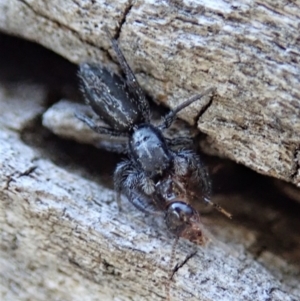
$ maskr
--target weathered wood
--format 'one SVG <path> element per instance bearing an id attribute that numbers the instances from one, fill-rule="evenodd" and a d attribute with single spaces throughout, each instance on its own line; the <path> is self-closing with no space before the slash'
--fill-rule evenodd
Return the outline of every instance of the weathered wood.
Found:
<path id="1" fill-rule="evenodd" d="M 171 106 L 210 85 L 217 86 L 217 94 L 206 108 L 202 110 L 205 100 L 181 116 L 190 122 L 202 111 L 197 125 L 207 136 L 203 146 L 207 151 L 232 158 L 261 172 L 299 185 L 299 87 L 299 2 L 285 5 L 271 1 L 245 3 L 241 1 L 235 6 L 218 0 L 203 4 L 192 2 L 184 7 L 177 1 L 126 2 L 35 1 L 0 0 L 0 27 L 2 31 L 36 41 L 74 62 L 97 61 L 113 67 L 108 55 L 109 42 L 102 29 L 102 24 L 108 24 L 112 33 L 118 37 L 120 45 L 144 88 L 155 98 Z M 38 148 L 26 145 L 22 139 L 30 123 L 35 129 L 42 126 L 33 122 L 45 109 L 47 105 L 43 88 L 24 84 L 20 86 L 0 86 L 0 231 L 1 235 L 0 258 L 0 289 L 2 300 L 164 300 L 164 289 L 173 239 L 167 232 L 162 218 L 146 217 L 124 201 L 123 211 L 119 212 L 115 203 L 115 193 L 97 178 L 84 179 L 81 167 L 58 167 L 52 160 L 58 150 L 50 148 L 51 158 Z M 226 207 L 234 216 L 233 222 L 219 216 L 203 216 L 203 221 L 216 238 L 214 242 L 205 248 L 197 247 L 197 255 L 188 261 L 176 274 L 171 288 L 172 300 L 297 300 L 299 294 L 299 241 L 299 207 L 294 208 L 287 198 L 276 196 L 276 189 L 262 180 L 251 179 L 240 191 L 215 196 L 215 201 L 226 203 Z M 181 261 L 196 248 L 182 240 L 176 252 L 176 263 Z M 67 127 L 73 127 L 71 134 L 87 130 L 69 116 Z M 240 175 L 225 174 L 222 178 L 223 182 L 240 182 Z M 262 191 L 275 191 L 272 195 L 255 193 L 255 189 Z M 105 164 L 106 158 L 98 157 L 99 161 Z M 50 120 L 54 121 L 59 115 L 52 115 Z"/>
<path id="2" fill-rule="evenodd" d="M 217 94 L 205 109 L 201 101 L 180 115 L 191 123 L 201 111 L 198 121 L 198 128 L 207 135 L 202 147 L 208 152 L 224 156 L 243 164 L 261 173 L 300 185 L 299 157 L 300 107 L 300 66 L 299 62 L 300 48 L 299 36 L 300 12 L 299 2 L 251 1 L 241 1 L 231 4 L 225 1 L 218 1 L 181 3 L 177 1 L 62 1 L 58 0 L 46 1 L 38 0 L 32 1 L 2 0 L 0 26 L 1 30 L 38 42 L 74 62 L 93 61 L 101 62 L 105 65 L 112 64 L 108 57 L 109 41 L 103 29 L 103 25 L 108 25 L 112 33 L 119 38 L 120 45 L 143 86 L 152 97 L 173 107 L 179 102 L 209 86 L 217 87 Z"/>
<path id="3" fill-rule="evenodd" d="M 43 149 L 27 145 L 20 139 L 25 133 L 34 131 L 33 122 L 46 104 L 42 87 L 23 85 L 23 90 L 15 86 L 1 87 L 0 100 L 1 111 L 0 120 L 0 229 L 1 237 L 0 260 L 1 294 L 3 300 L 100 300 L 165 300 L 165 285 L 167 278 L 172 244 L 174 239 L 168 234 L 162 217 L 146 217 L 124 200 L 123 210 L 119 213 L 115 200 L 115 193 L 96 179 L 84 179 L 82 170 L 74 165 L 71 169 L 58 167 L 50 159 L 60 155 L 55 148 L 47 150 L 51 157 L 47 157 Z M 180 263 L 197 248 L 197 254 L 176 272 L 171 288 L 171 300 L 250 300 L 295 301 L 299 292 L 299 233 L 292 230 L 300 228 L 298 216 L 294 217 L 292 211 L 281 211 L 263 202 L 234 191 L 232 195 L 220 195 L 215 197 L 220 204 L 226 200 L 226 206 L 234 215 L 233 222 L 220 216 L 203 216 L 203 221 L 216 238 L 205 249 L 182 240 L 177 248 L 175 262 Z M 96 159 L 104 165 L 107 159 L 100 156 Z M 28 114 L 20 109 L 26 101 Z M 36 129 L 42 125 L 36 124 Z"/>
<path id="4" fill-rule="evenodd" d="M 1 250 L 1 277 L 3 300 L 46 300 L 51 300 L 59 298 L 63 300 L 112 300 L 119 297 L 123 300 L 164 300 L 164 289 L 172 243 L 165 233 L 138 213 L 126 212 L 119 214 L 114 201 L 114 193 L 79 176 L 65 171 L 40 157 L 39 154 L 20 142 L 16 134 L 9 131 L 1 132 L 1 158 L 2 162 L 1 175 L 1 231 L 2 235 Z M 204 249 L 198 248 L 197 256 L 188 262 L 175 276 L 176 283 L 172 287 L 172 300 L 242 300 L 238 292 L 243 292 L 243 300 L 297 300 L 282 290 L 280 282 L 248 255 L 244 254 L 241 247 L 237 258 L 218 247 Z M 185 242 L 177 251 L 176 261 L 181 261 L 194 249 Z"/>

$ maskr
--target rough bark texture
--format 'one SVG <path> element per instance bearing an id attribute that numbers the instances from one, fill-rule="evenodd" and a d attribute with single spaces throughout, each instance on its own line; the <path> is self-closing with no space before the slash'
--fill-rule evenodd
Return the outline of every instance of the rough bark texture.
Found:
<path id="1" fill-rule="evenodd" d="M 197 119 L 199 129 L 207 135 L 202 145 L 207 151 L 236 160 L 258 171 L 299 185 L 299 28 L 299 2 L 237 2 L 233 5 L 220 1 L 199 2 L 161 1 L 136 2 L 106 1 L 0 1 L 0 27 L 2 31 L 36 41 L 74 62 L 96 61 L 113 66 L 108 53 L 109 43 L 101 25 L 106 24 L 119 40 L 120 45 L 143 86 L 152 97 L 171 106 L 211 85 L 218 87 L 216 95 L 209 104 L 206 99 L 180 116 L 191 123 Z M 0 258 L 0 291 L 2 300 L 164 300 L 173 238 L 168 234 L 162 218 L 146 217 L 123 200 L 123 211 L 118 211 L 110 181 L 100 176 L 114 170 L 106 168 L 109 155 L 65 141 L 59 140 L 43 130 L 38 118 L 45 112 L 43 122 L 55 132 L 80 141 L 90 133 L 74 119 L 72 112 L 81 106 L 62 101 L 48 110 L 49 96 L 59 84 L 55 82 L 50 88 L 35 82 L 29 85 L 28 80 L 11 83 L 11 67 L 2 72 L 0 67 L 0 209 L 0 231 L 1 235 Z M 234 215 L 232 222 L 217 214 L 203 214 L 203 222 L 216 239 L 204 249 L 182 240 L 176 252 L 176 264 L 197 248 L 197 254 L 176 272 L 171 288 L 172 300 L 251 300 L 272 301 L 299 300 L 300 263 L 299 206 L 281 194 L 270 181 L 241 169 L 220 161 L 210 169 L 216 187 L 224 187 L 214 195 L 214 201 L 220 203 Z M 50 77 L 65 73 L 65 65 L 51 62 L 49 67 L 41 64 L 40 69 Z M 20 56 L 27 58 L 31 53 L 20 47 Z M 33 64 L 25 68 L 33 69 L 40 64 L 34 56 Z M 13 66 L 14 60 L 6 62 L 0 54 L 0 62 Z M 92 136 L 95 146 L 100 141 L 98 136 Z M 88 169 L 82 161 L 86 161 L 95 168 Z M 300 191 L 293 190 L 297 200 Z M 230 172 L 231 168 L 239 173 Z"/>
<path id="2" fill-rule="evenodd" d="M 1 86 L 0 154 L 1 160 L 0 224 L 1 228 L 1 293 L 4 300 L 164 300 L 173 237 L 169 235 L 161 217 L 147 217 L 133 208 L 124 200 L 123 211 L 119 212 L 116 205 L 114 192 L 106 187 L 102 178 L 88 176 L 89 180 L 83 178 L 87 175 L 82 167 L 57 160 L 61 156 L 51 141 L 47 148 L 35 128 L 42 127 L 34 121 L 46 105 L 42 87 L 25 84 L 17 90 L 15 86 Z M 293 233 L 293 229 L 299 229 L 300 223 L 298 217 L 281 209 L 245 194 L 234 190 L 229 195 L 223 194 L 214 197 L 220 204 L 226 202 L 226 207 L 235 215 L 234 222 L 216 215 L 202 217 L 203 221 L 215 237 L 211 244 L 203 249 L 182 240 L 176 252 L 176 264 L 181 262 L 197 248 L 197 254 L 177 271 L 171 287 L 172 300 L 270 300 L 275 301 L 296 300 L 299 293 L 299 233 Z M 96 157 L 100 164 L 100 173 L 107 161 L 107 155 L 101 158 L 101 153 Z M 37 140 L 35 146 L 23 143 L 31 140 Z M 19 107 L 24 107 L 24 101 L 29 114 L 25 114 Z M 93 161 L 88 151 L 85 155 Z M 68 154 L 70 149 L 60 150 Z M 276 201 L 273 195 L 270 200 Z M 76 147 L 70 148 L 76 152 Z"/>
<path id="3" fill-rule="evenodd" d="M 200 117 L 197 121 L 199 129 L 207 135 L 202 147 L 208 152 L 224 156 L 243 164 L 261 173 L 300 185 L 299 157 L 300 107 L 300 66 L 299 62 L 300 48 L 299 34 L 300 24 L 300 6 L 298 1 L 239 1 L 232 4 L 225 1 L 193 1 L 189 2 L 173 1 L 68 1 L 55 0 L 49 1 L 34 0 L 30 1 L 2 0 L 0 7 L 0 27 L 3 31 L 35 41 L 49 48 L 74 62 L 94 61 L 111 64 L 108 54 L 109 42 L 103 29 L 103 25 L 107 24 L 112 33 L 119 39 L 120 45 L 143 86 L 152 97 L 173 107 L 183 99 L 202 90 L 208 86 L 217 86 L 217 94 L 205 108 L 201 102 L 182 114 L 181 117 L 192 123 L 196 116 Z"/>

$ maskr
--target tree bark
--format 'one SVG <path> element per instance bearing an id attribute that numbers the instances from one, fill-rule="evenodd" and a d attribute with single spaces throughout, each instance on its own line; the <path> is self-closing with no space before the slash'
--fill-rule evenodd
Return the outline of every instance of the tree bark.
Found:
<path id="1" fill-rule="evenodd" d="M 25 132 L 35 132 L 33 125 L 45 102 L 43 90 L 37 92 L 37 86 L 29 86 L 18 90 L 13 87 L 1 88 L 1 106 L 2 110 L 0 138 L 1 178 L 0 206 L 1 244 L 1 293 L 4 300 L 165 300 L 170 258 L 174 238 L 168 233 L 162 217 L 148 217 L 134 209 L 125 199 L 121 211 L 117 208 L 114 191 L 105 187 L 105 183 L 96 177 L 85 179 L 83 169 L 77 166 L 63 168 L 54 163 L 53 157 L 47 157 L 47 152 L 54 153 L 56 149 L 46 150 L 23 143 Z M 194 245 L 182 239 L 177 247 L 174 265 L 182 263 L 195 249 L 198 253 L 178 269 L 171 284 L 171 300 L 270 300 L 274 301 L 297 300 L 299 275 L 299 233 L 293 232 L 293 227 L 299 228 L 300 220 L 289 212 L 282 211 L 234 191 L 230 196 L 220 194 L 214 197 L 220 203 L 226 202 L 226 206 L 234 215 L 233 222 L 217 215 L 203 215 L 202 220 L 212 235 L 210 244 L 204 247 Z M 25 89 L 27 100 L 28 116 L 21 109 Z M 96 157 L 104 166 L 108 155 Z M 42 144 L 38 135 L 34 134 L 38 144 Z M 11 123 L 11 115 L 16 122 Z M 244 220 L 250 220 L 247 225 Z"/>
<path id="2" fill-rule="evenodd" d="M 251 3 L 240 1 L 230 5 L 222 0 L 205 3 L 170 1 L 41 1 L 0 0 L 0 30 L 36 42 L 76 63 L 88 61 L 98 62 L 111 68 L 116 68 L 108 39 L 102 25 L 108 25 L 110 32 L 118 39 L 120 46 L 144 89 L 156 100 L 172 107 L 209 86 L 214 86 L 218 89 L 213 99 L 205 99 L 182 113 L 181 117 L 191 124 L 196 123 L 201 132 L 206 134 L 202 142 L 204 151 L 237 161 L 259 172 L 300 186 L 299 159 L 300 99 L 299 90 L 299 46 L 300 6 L 298 2 L 281 3 L 256 1 Z M 69 165 L 58 160 L 62 153 L 50 143 L 45 146 L 40 135 L 41 125 L 35 120 L 45 112 L 44 123 L 52 122 L 52 130 L 64 136 L 70 129 L 69 136 L 79 141 L 89 132 L 73 118 L 73 104 L 69 104 L 61 111 L 55 111 L 63 102 L 48 110 L 46 87 L 23 83 L 14 87 L 1 82 L 0 93 L 0 209 L 1 245 L 0 252 L 1 296 L 6 300 L 164 300 L 173 238 L 168 232 L 162 218 L 145 217 L 124 200 L 122 210 L 118 212 L 114 192 L 103 179 L 89 173 L 79 164 Z M 234 219 L 230 221 L 218 215 L 203 214 L 202 220 L 214 238 L 207 247 L 199 247 L 181 239 L 179 244 L 174 265 L 181 262 L 196 249 L 198 253 L 177 270 L 171 285 L 171 301 L 180 300 L 296 300 L 300 294 L 299 283 L 299 263 L 300 237 L 295 229 L 300 229 L 299 208 L 277 192 L 272 183 L 261 177 L 250 176 L 241 190 L 216 194 L 214 200 L 233 213 Z M 227 184 L 240 181 L 239 175 L 221 174 L 221 181 Z M 87 153 L 91 160 L 96 159 L 104 169 L 108 155 L 93 156 Z M 35 141 L 33 145 L 26 143 L 25 135 L 30 135 Z M 99 143 L 97 135 L 86 142 Z M 214 170 L 222 169 L 225 163 L 219 163 Z"/>
<path id="3" fill-rule="evenodd" d="M 300 9 L 299 2 L 284 3 L 271 1 L 237 2 L 231 5 L 224 1 L 212 1 L 208 4 L 193 2 L 184 4 L 179 1 L 90 1 L 22 1 L 13 0 L 2 2 L 0 28 L 4 31 L 40 43 L 76 63 L 89 61 L 100 62 L 104 65 L 112 64 L 108 51 L 110 44 L 102 26 L 107 25 L 112 33 L 119 41 L 120 45 L 144 89 L 154 98 L 173 107 L 189 96 L 200 92 L 208 86 L 217 86 L 217 93 L 210 103 L 204 106 L 201 101 L 181 114 L 182 118 L 192 123 L 197 119 L 197 124 L 200 131 L 207 134 L 202 148 L 211 153 L 228 158 L 245 165 L 261 173 L 293 183 L 300 187 L 299 157 L 300 107 L 300 96 L 299 92 L 300 76 L 299 58 L 300 50 L 299 32 L 300 20 Z"/>

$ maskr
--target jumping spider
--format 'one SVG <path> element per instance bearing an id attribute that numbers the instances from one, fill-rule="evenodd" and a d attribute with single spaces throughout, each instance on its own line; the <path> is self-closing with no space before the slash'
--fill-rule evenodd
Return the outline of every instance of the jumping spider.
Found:
<path id="1" fill-rule="evenodd" d="M 176 117 L 177 113 L 203 96 L 213 92 L 214 88 L 209 88 L 201 94 L 192 97 L 168 113 L 160 124 L 156 126 L 150 120 L 150 113 L 149 104 L 145 96 L 115 39 L 111 39 L 112 45 L 117 57 L 120 66 L 124 74 L 124 79 L 98 66 L 85 63 L 81 65 L 78 74 L 82 84 L 81 89 L 85 97 L 86 102 L 108 127 L 100 126 L 87 116 L 80 114 L 76 114 L 77 118 L 81 120 L 97 133 L 109 135 L 127 137 L 127 144 L 116 145 L 115 151 L 127 154 L 128 158 L 117 165 L 114 175 L 114 185 L 119 197 L 123 193 L 135 207 L 143 212 L 156 214 L 164 211 L 166 224 L 170 231 L 178 237 L 183 237 L 202 244 L 203 240 L 201 229 L 196 229 L 199 222 L 199 216 L 189 203 L 190 198 L 200 197 L 206 202 L 213 204 L 217 209 L 227 214 L 223 209 L 210 201 L 210 181 L 206 171 L 199 157 L 194 151 L 187 149 L 176 150 L 176 146 L 185 144 L 187 139 L 183 137 L 168 139 L 164 137 L 163 130 L 168 129 Z"/>

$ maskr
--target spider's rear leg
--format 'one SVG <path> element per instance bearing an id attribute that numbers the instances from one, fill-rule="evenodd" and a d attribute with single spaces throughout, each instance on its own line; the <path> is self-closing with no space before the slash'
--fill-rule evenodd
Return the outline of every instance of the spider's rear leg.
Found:
<path id="1" fill-rule="evenodd" d="M 110 141 L 111 140 L 103 140 L 105 139 L 101 140 L 95 144 L 96 147 L 100 149 L 106 150 L 107 152 L 111 152 L 119 154 L 128 154 L 128 142 L 118 142 L 114 140 Z"/>
<path id="2" fill-rule="evenodd" d="M 76 112 L 75 114 L 76 118 L 77 118 L 83 122 L 87 125 L 94 131 L 97 133 L 106 135 L 117 136 L 115 137 L 124 136 L 128 137 L 128 134 L 123 132 L 118 131 L 111 128 L 107 128 L 102 126 L 98 126 L 93 119 L 83 114 L 79 113 Z"/>
<path id="3" fill-rule="evenodd" d="M 147 124 L 150 120 L 150 110 L 148 101 L 146 99 L 145 94 L 143 90 L 140 86 L 133 72 L 123 54 L 120 48 L 119 48 L 117 40 L 111 37 L 107 27 L 104 27 L 104 29 L 110 38 L 112 45 L 117 57 L 117 59 L 120 65 L 122 70 L 125 74 L 127 87 L 129 88 L 130 92 L 134 97 L 138 104 L 144 119 Z"/>

